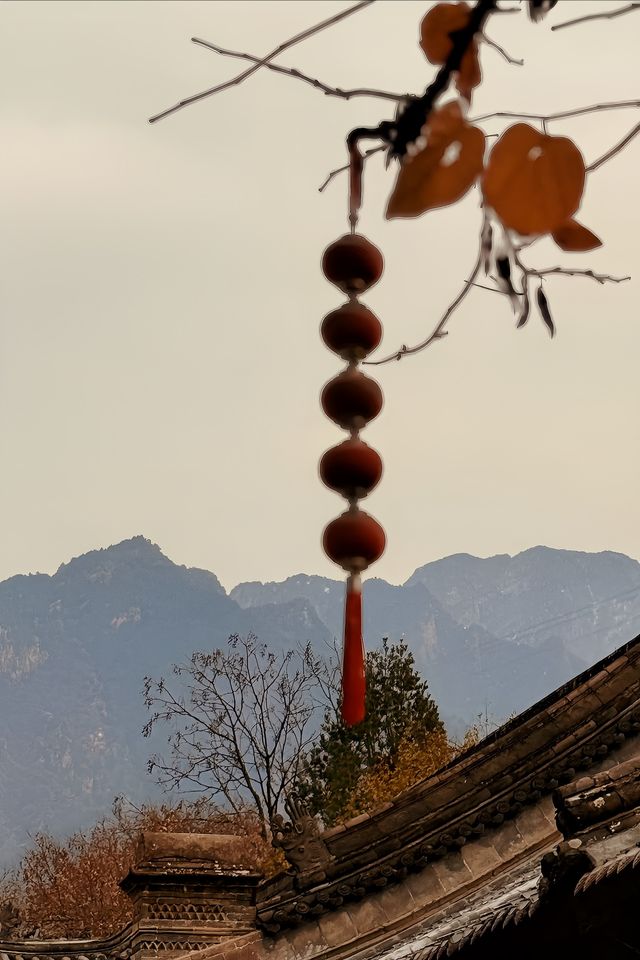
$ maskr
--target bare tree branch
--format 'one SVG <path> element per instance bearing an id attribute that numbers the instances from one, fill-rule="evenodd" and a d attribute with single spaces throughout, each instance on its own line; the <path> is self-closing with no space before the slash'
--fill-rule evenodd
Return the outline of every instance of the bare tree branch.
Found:
<path id="1" fill-rule="evenodd" d="M 370 365 L 381 365 L 420 352 L 430 346 L 433 342 L 446 336 L 448 332 L 444 329 L 452 315 L 466 296 L 471 288 L 475 287 L 504 295 L 505 291 L 497 287 L 492 287 L 476 282 L 476 278 L 479 274 L 483 259 L 481 251 L 470 275 L 464 282 L 463 289 L 448 307 L 436 326 L 428 337 L 412 347 L 403 346 L 398 350 L 378 360 L 363 361 Z M 602 285 L 609 282 L 617 284 L 630 280 L 630 276 L 615 276 L 597 273 L 590 269 L 580 269 L 557 267 L 538 269 L 527 267 L 514 252 L 514 259 L 525 278 L 533 277 L 542 278 L 553 275 L 589 278 Z"/>
<path id="2" fill-rule="evenodd" d="M 482 33 L 482 41 L 501 55 L 505 61 L 511 65 L 524 66 L 524 59 L 519 59 L 511 57 L 509 53 L 493 39 Z"/>
<path id="3" fill-rule="evenodd" d="M 223 56 L 247 60 L 274 72 L 306 82 L 326 95 L 346 100 L 358 97 L 378 98 L 395 102 L 401 102 L 406 99 L 407 94 L 398 94 L 380 90 L 367 88 L 345 89 L 329 85 L 318 79 L 305 74 L 296 68 L 291 68 L 264 61 L 260 58 L 248 53 L 232 51 L 218 46 L 208 41 L 194 37 L 192 42 L 208 49 Z"/>
<path id="4" fill-rule="evenodd" d="M 473 268 L 461 291 L 451 303 L 430 335 L 419 343 L 411 347 L 404 345 L 398 350 L 381 359 L 364 362 L 370 365 L 381 365 L 420 352 L 437 340 L 446 337 L 448 332 L 444 329 L 449 319 L 468 294 L 473 285 L 475 279 L 480 271 L 482 263 L 482 256 L 479 252 Z"/>
<path id="5" fill-rule="evenodd" d="M 586 106 L 550 114 L 521 113 L 504 111 L 486 114 L 470 119 L 470 123 L 478 123 L 491 119 L 529 119 L 541 122 L 552 122 L 597 112 L 618 109 L 640 108 L 640 99 L 609 102 Z M 634 128 L 628 136 L 619 144 L 606 154 L 587 167 L 588 173 L 594 170 L 620 150 L 638 134 L 638 128 Z M 319 188 L 319 192 L 323 192 L 332 180 L 338 175 L 349 170 L 349 164 L 344 164 L 329 173 Z M 387 149 L 386 145 L 381 145 L 367 150 L 363 153 L 364 158 Z M 486 134 L 487 139 L 500 134 Z"/>
<path id="6" fill-rule="evenodd" d="M 351 168 L 356 158 L 358 178 L 362 175 L 362 161 L 375 153 L 388 150 L 390 155 L 400 158 L 415 139 L 439 97 L 448 87 L 451 79 L 460 68 L 461 59 L 476 36 L 495 49 L 508 63 L 522 65 L 524 61 L 511 57 L 507 51 L 485 34 L 483 29 L 491 14 L 502 12 L 495 0 L 477 0 L 465 27 L 452 34 L 452 49 L 434 79 L 421 96 L 402 95 L 369 88 L 340 89 L 296 69 L 272 63 L 273 58 L 305 39 L 370 5 L 375 0 L 363 0 L 350 8 L 311 27 L 281 44 L 263 59 L 249 53 L 230 50 L 199 38 L 192 38 L 193 42 L 221 55 L 249 61 L 252 66 L 234 78 L 185 100 L 152 118 L 151 123 L 183 107 L 242 82 L 262 67 L 307 83 L 326 95 L 346 100 L 356 97 L 374 97 L 393 101 L 401 105 L 395 121 L 382 121 L 377 127 L 353 129 L 347 139 L 351 162 L 330 172 L 320 187 L 320 193 L 340 173 Z M 382 359 L 367 361 L 369 365 L 380 365 L 420 352 L 447 335 L 446 325 L 473 285 L 508 295 L 517 311 L 522 296 L 527 301 L 528 279 L 554 275 L 589 277 L 599 283 L 611 282 L 618 283 L 630 278 L 596 274 L 592 270 L 557 267 L 538 270 L 525 266 L 518 258 L 518 251 L 505 233 L 508 253 L 496 259 L 500 275 L 495 288 L 476 283 L 476 279 L 487 257 L 482 245 L 475 264 L 462 289 L 446 310 L 428 337 L 412 347 L 405 345 Z M 535 120 L 541 122 L 545 131 L 548 123 L 608 110 L 640 107 L 640 99 L 600 103 L 547 114 L 520 113 L 507 111 L 490 113 L 474 118 L 476 123 L 496 118 Z M 253 727 L 241 729 L 244 736 L 253 737 L 252 746 L 255 763 L 257 756 L 255 742 L 257 737 L 263 753 L 269 736 L 273 737 L 279 750 L 282 733 L 269 717 L 261 725 L 259 719 Z M 640 132 L 638 123 L 625 137 L 587 167 L 587 172 L 595 171 L 626 147 Z M 611 19 L 640 8 L 640 0 L 616 10 L 577 18 L 551 28 L 557 29 L 590 20 Z M 518 293 L 513 287 L 509 263 L 520 267 L 525 293 Z M 358 146 L 363 139 L 383 141 L 362 154 Z M 358 199 L 354 212 L 352 199 L 350 218 L 353 226 L 357 217 Z M 233 713 L 240 715 L 234 692 Z M 263 686 L 261 698 L 266 699 L 267 691 Z M 244 671 L 250 672 L 248 660 Z"/>
<path id="7" fill-rule="evenodd" d="M 618 284 L 630 280 L 631 276 L 623 276 L 617 277 L 610 275 L 597 273 L 589 269 L 578 269 L 558 267 L 540 269 L 530 268 L 517 259 L 518 266 L 526 277 L 534 277 L 541 278 L 554 275 L 589 278 L 602 285 L 608 282 Z M 504 292 L 498 286 L 490 286 L 473 281 L 464 281 L 475 288 L 499 294 L 504 296 Z M 519 296 L 524 295 L 516 290 Z"/>
<path id="8" fill-rule="evenodd" d="M 463 281 L 476 288 L 485 290 L 490 292 L 494 292 L 503 296 L 503 291 L 497 287 L 493 287 L 483 284 L 466 280 L 468 281 Z"/>
<path id="9" fill-rule="evenodd" d="M 205 791 L 222 798 L 234 809 L 243 809 L 249 800 L 264 824 L 265 836 L 284 795 L 296 780 L 301 762 L 315 734 L 314 718 L 323 714 L 331 702 L 323 693 L 332 680 L 332 667 L 314 655 L 310 645 L 275 656 L 253 636 L 246 638 L 231 636 L 226 650 L 193 653 L 188 664 L 175 666 L 174 674 L 188 685 L 184 696 L 173 693 L 163 680 L 145 680 L 145 704 L 155 711 L 145 728 L 145 736 L 161 721 L 173 725 L 169 740 L 171 753 L 168 759 L 156 756 L 150 760 L 150 769 L 159 773 L 159 782 L 170 788 L 187 784 L 194 790 Z"/>
<path id="10" fill-rule="evenodd" d="M 339 174 L 349 170 L 350 164 L 348 163 L 331 171 L 318 189 L 319 192 L 323 192 L 332 180 Z M 366 150 L 363 155 L 363 160 L 365 160 L 372 155 L 386 150 L 386 145 L 382 145 Z"/>
<path id="11" fill-rule="evenodd" d="M 618 284 L 630 280 L 631 276 L 625 276 L 617 277 L 605 274 L 596 273 L 590 269 L 578 269 L 559 267 L 547 268 L 538 270 L 524 266 L 519 261 L 519 265 L 525 274 L 529 276 L 540 277 L 544 277 L 552 275 L 558 275 L 574 277 L 584 277 L 589 278 L 602 285 L 608 282 Z"/>
<path id="12" fill-rule="evenodd" d="M 605 19 L 613 19 L 634 11 L 640 9 L 640 2 L 630 2 L 627 6 L 618 8 L 612 11 L 606 12 L 602 12 L 583 16 L 551 26 L 551 30 L 556 31 L 561 29 L 590 21 Z"/>
<path id="13" fill-rule="evenodd" d="M 467 294 L 472 286 L 481 286 L 475 282 L 482 263 L 481 252 L 471 274 L 464 282 L 463 290 L 449 306 L 432 332 L 426 339 L 412 347 L 404 346 L 379 360 L 364 361 L 371 365 L 381 365 L 420 352 L 447 334 L 445 327 L 450 318 Z M 592 270 L 557 267 L 538 270 L 526 266 L 518 257 L 514 248 L 514 259 L 525 277 L 541 277 L 553 275 L 580 276 L 592 279 L 601 284 L 609 282 L 617 284 L 631 279 L 630 276 L 618 277 L 596 273 Z M 620 101 L 609 104 L 599 104 L 586 108 L 549 115 L 545 117 L 541 115 L 501 114 L 486 115 L 475 120 L 487 119 L 491 116 L 530 117 L 536 119 L 556 120 L 604 109 L 640 106 L 640 101 Z M 598 169 L 619 152 L 640 133 L 640 124 L 637 124 L 622 140 L 586 168 L 587 172 L 593 172 Z M 539 238 L 535 238 L 525 244 L 529 246 Z M 484 288 L 493 291 L 495 288 Z"/>
<path id="14" fill-rule="evenodd" d="M 620 152 L 626 146 L 640 133 L 640 122 L 619 142 L 611 148 L 604 154 L 586 167 L 586 172 L 592 172 L 596 170 L 605 163 Z"/>
<path id="15" fill-rule="evenodd" d="M 596 112 L 615 109 L 634 108 L 640 107 L 640 99 L 624 100 L 601 103 L 548 114 L 538 114 L 523 112 L 502 111 L 484 114 L 470 119 L 470 123 L 477 123 L 495 118 L 514 119 L 530 119 L 548 122 L 553 122 Z"/>
<path id="16" fill-rule="evenodd" d="M 361 1 L 335 15 L 314 25 L 280 44 L 264 58 L 230 80 L 184 99 L 173 106 L 150 118 L 149 122 L 153 123 L 170 115 L 187 106 L 241 83 L 284 51 L 369 6 L 375 1 L 373 0 L 359 0 Z"/>
<path id="17" fill-rule="evenodd" d="M 446 59 L 431 82 L 421 96 L 409 97 L 394 121 L 384 120 L 375 127 L 359 127 L 352 130 L 347 137 L 347 147 L 350 153 L 358 150 L 360 142 L 364 140 L 380 140 L 389 147 L 391 155 L 399 159 L 405 155 L 408 145 L 414 142 L 419 136 L 426 120 L 441 95 L 448 90 L 451 80 L 460 70 L 463 58 L 478 34 L 482 32 L 489 17 L 498 10 L 496 0 L 478 0 L 471 10 L 465 26 L 451 33 L 451 48 Z"/>

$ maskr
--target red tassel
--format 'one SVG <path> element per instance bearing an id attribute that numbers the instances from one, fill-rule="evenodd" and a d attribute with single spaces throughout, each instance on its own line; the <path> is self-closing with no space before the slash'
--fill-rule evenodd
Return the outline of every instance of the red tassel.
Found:
<path id="1" fill-rule="evenodd" d="M 351 574 L 347 582 L 345 614 L 342 683 L 342 717 L 346 726 L 353 726 L 363 721 L 365 717 L 365 696 L 366 690 L 364 645 L 362 635 L 362 602 L 360 576 Z"/>

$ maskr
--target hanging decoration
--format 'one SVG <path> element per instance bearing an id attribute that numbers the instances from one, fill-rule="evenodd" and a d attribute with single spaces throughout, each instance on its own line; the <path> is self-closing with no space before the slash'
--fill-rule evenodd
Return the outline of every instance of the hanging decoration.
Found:
<path id="1" fill-rule="evenodd" d="M 323 547 L 327 556 L 347 572 L 341 698 L 342 717 L 347 727 L 363 722 L 365 715 L 365 657 L 362 630 L 361 573 L 382 555 L 386 543 L 384 530 L 374 518 L 359 508 L 358 501 L 367 496 L 379 482 L 383 468 L 381 456 L 360 438 L 360 431 L 381 412 L 384 397 L 378 383 L 359 370 L 359 363 L 381 343 L 382 326 L 376 315 L 357 299 L 378 281 L 384 271 L 382 253 L 362 235 L 351 233 L 332 243 L 324 252 L 322 266 L 325 277 L 347 295 L 348 301 L 325 317 L 321 326 L 321 334 L 326 346 L 346 362 L 346 368 L 327 383 L 322 391 L 321 404 L 326 415 L 349 434 L 348 438 L 325 452 L 320 461 L 320 477 L 325 485 L 344 497 L 348 505 L 348 509 L 326 526 L 323 536 Z"/>

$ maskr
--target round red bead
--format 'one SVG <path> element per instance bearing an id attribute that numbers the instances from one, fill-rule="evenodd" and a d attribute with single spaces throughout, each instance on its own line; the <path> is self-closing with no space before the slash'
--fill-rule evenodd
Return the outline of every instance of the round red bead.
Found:
<path id="1" fill-rule="evenodd" d="M 320 461 L 320 476 L 324 484 L 349 499 L 366 497 L 381 479 L 383 468 L 382 460 L 378 452 L 358 438 L 350 438 L 325 452 Z"/>
<path id="2" fill-rule="evenodd" d="M 372 311 L 358 301 L 349 301 L 325 316 L 321 326 L 321 334 L 326 346 L 347 361 L 362 360 L 379 345 L 382 335 L 382 324 Z"/>
<path id="3" fill-rule="evenodd" d="M 385 549 L 386 541 L 384 530 L 378 522 L 368 514 L 356 508 L 352 508 L 330 522 L 324 530 L 323 539 L 323 548 L 328 557 L 348 572 L 358 572 L 364 570 L 381 556 Z"/>
<path id="4" fill-rule="evenodd" d="M 379 414 L 383 405 L 383 397 L 381 389 L 377 382 L 354 367 L 348 367 L 347 369 L 329 381 L 322 390 L 321 401 L 323 409 L 327 416 L 344 429 L 360 429 Z"/>
<path id="5" fill-rule="evenodd" d="M 363 236 L 356 234 L 347 234 L 328 246 L 323 254 L 322 267 L 325 277 L 346 293 L 352 295 L 361 293 L 376 283 L 381 277 L 384 266 L 383 256 L 379 249 Z"/>

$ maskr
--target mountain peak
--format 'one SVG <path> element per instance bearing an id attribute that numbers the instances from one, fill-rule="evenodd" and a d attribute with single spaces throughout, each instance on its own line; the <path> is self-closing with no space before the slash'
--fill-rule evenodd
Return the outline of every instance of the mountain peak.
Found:
<path id="1" fill-rule="evenodd" d="M 141 535 L 137 535 L 110 546 L 89 551 L 60 565 L 54 576 L 58 578 L 71 574 L 86 574 L 100 569 L 111 572 L 117 567 L 124 565 L 133 564 L 139 567 L 175 566 L 171 560 L 164 555 L 158 545 Z"/>

